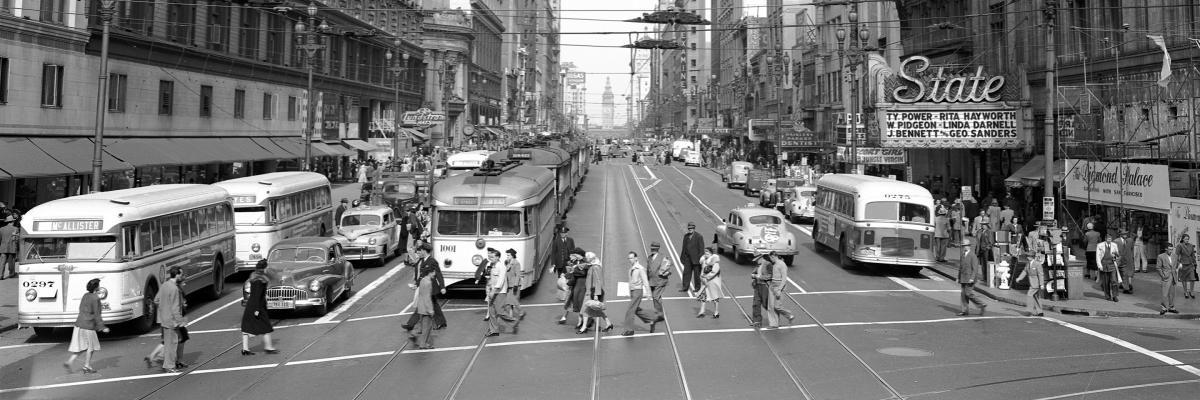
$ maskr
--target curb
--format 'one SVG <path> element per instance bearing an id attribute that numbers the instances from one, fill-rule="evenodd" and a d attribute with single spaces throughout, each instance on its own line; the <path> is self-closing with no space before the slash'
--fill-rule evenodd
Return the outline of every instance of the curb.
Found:
<path id="1" fill-rule="evenodd" d="M 1185 313 L 1177 314 L 1163 314 L 1161 315 L 1156 312 L 1135 312 L 1103 310 L 1075 307 L 1052 305 L 1042 305 L 1043 310 L 1055 312 L 1062 314 L 1083 314 L 1087 316 L 1136 318 L 1177 319 L 1189 320 L 1200 319 L 1200 314 Z M 976 286 L 974 290 L 995 301 L 1025 307 L 1026 303 L 1023 301 L 995 295 L 987 288 Z M 957 277 L 944 272 L 937 268 L 929 267 L 927 269 L 952 280 L 956 280 Z"/>
<path id="2" fill-rule="evenodd" d="M 8 331 L 16 329 L 19 326 L 15 323 L 10 324 L 0 325 L 0 333 L 4 333 Z"/>

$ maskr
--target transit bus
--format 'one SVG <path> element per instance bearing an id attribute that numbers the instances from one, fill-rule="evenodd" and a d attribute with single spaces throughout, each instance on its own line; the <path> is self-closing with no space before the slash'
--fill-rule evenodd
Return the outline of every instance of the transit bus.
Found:
<path id="1" fill-rule="evenodd" d="M 18 325 L 33 328 L 38 336 L 48 336 L 54 328 L 73 326 L 87 282 L 97 277 L 101 282 L 97 294 L 101 302 L 101 316 L 106 323 L 130 322 L 136 331 L 147 332 L 157 323 L 153 300 L 170 267 L 182 268 L 182 289 L 185 294 L 202 291 L 210 298 L 219 298 L 223 292 L 225 279 L 233 273 L 235 234 L 233 211 L 226 191 L 219 187 L 191 184 L 169 184 L 95 193 L 54 200 L 35 207 L 24 216 L 22 245 L 19 257 L 19 276 Z"/>
<path id="2" fill-rule="evenodd" d="M 278 172 L 238 178 L 212 184 L 229 192 L 233 204 L 237 235 L 236 271 L 253 271 L 255 264 L 262 259 L 276 242 L 293 237 L 306 236 L 329 236 L 333 230 L 333 206 L 330 183 L 324 175 L 313 172 L 296 171 L 292 172 Z"/>
<path id="3" fill-rule="evenodd" d="M 452 261 L 452 266 L 442 270 L 448 286 L 456 283 L 459 288 L 482 289 L 474 281 L 476 267 L 487 258 L 486 249 L 492 247 L 503 253 L 510 248 L 516 250 L 518 260 L 527 272 L 522 278 L 520 287 L 524 289 L 535 285 L 550 262 L 551 249 L 556 222 L 560 219 L 555 207 L 555 174 L 546 168 L 509 163 L 486 166 L 472 173 L 454 176 L 441 181 L 433 188 L 431 240 L 434 259 Z"/>
<path id="4" fill-rule="evenodd" d="M 482 164 L 493 152 L 488 150 L 476 150 L 463 152 L 453 154 L 447 157 L 447 161 L 448 169 L 447 174 L 451 176 L 461 174 L 480 167 Z"/>
<path id="5" fill-rule="evenodd" d="M 812 234 L 815 249 L 832 248 L 839 253 L 841 266 L 849 267 L 857 263 L 869 263 L 898 268 L 914 273 L 933 264 L 933 226 L 932 221 L 933 197 L 928 190 L 915 184 L 867 175 L 849 174 L 827 174 L 818 180 Z"/>

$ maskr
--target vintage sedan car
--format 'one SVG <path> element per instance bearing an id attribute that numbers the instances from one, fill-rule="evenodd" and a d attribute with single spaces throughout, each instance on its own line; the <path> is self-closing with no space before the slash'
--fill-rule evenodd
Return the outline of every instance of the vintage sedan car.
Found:
<path id="1" fill-rule="evenodd" d="M 401 227 L 391 208 L 386 206 L 365 205 L 346 210 L 339 222 L 339 226 L 333 238 L 341 243 L 346 259 L 353 261 L 361 261 L 370 260 L 381 266 L 385 263 L 388 257 L 401 253 L 402 247 L 400 240 Z"/>
<path id="2" fill-rule="evenodd" d="M 789 197 L 792 193 L 789 189 L 803 184 L 805 180 L 798 178 L 773 178 L 766 181 L 759 194 L 759 205 L 764 207 L 776 209 L 786 213 L 784 207 L 790 198 Z"/>
<path id="3" fill-rule="evenodd" d="M 791 193 L 790 198 L 786 204 L 784 213 L 793 223 L 798 223 L 804 220 L 812 221 L 814 217 L 815 206 L 816 186 L 799 186 L 788 189 Z"/>
<path id="4" fill-rule="evenodd" d="M 716 229 L 715 240 L 718 253 L 728 251 L 735 260 L 740 263 L 748 261 L 752 255 L 774 252 L 782 256 L 785 263 L 791 265 L 799 245 L 793 234 L 788 231 L 783 215 L 776 210 L 759 207 L 752 203 L 742 207 L 733 209 Z"/>
<path id="5" fill-rule="evenodd" d="M 327 313 L 335 301 L 349 297 L 353 283 L 353 266 L 344 258 L 340 243 L 329 237 L 294 237 L 277 242 L 269 251 L 267 257 L 268 265 L 266 272 L 269 282 L 267 289 L 267 309 L 272 310 L 289 310 L 310 309 L 320 316 Z M 243 306 L 250 292 L 250 282 L 243 284 Z"/>
<path id="6" fill-rule="evenodd" d="M 732 188 L 736 186 L 744 187 L 746 183 L 750 170 L 753 168 L 751 163 L 743 161 L 732 161 L 723 176 L 723 180 L 727 183 L 727 188 Z"/>
<path id="7" fill-rule="evenodd" d="M 394 210 L 402 210 L 413 204 L 419 204 L 420 199 L 418 185 L 415 179 L 410 177 L 402 177 L 397 176 L 388 178 L 381 178 L 377 186 L 380 188 L 382 201 Z"/>

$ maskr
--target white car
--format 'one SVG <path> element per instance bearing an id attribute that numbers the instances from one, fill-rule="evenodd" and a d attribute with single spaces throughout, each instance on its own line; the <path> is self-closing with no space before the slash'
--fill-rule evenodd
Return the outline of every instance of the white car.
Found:
<path id="1" fill-rule="evenodd" d="M 786 265 L 790 265 L 798 251 L 798 244 L 793 234 L 788 231 L 783 215 L 778 210 L 759 207 L 754 202 L 746 206 L 733 209 L 717 228 L 715 241 L 718 252 L 728 251 L 736 262 L 746 262 L 752 255 L 773 252 L 781 256 Z"/>
<path id="2" fill-rule="evenodd" d="M 339 227 L 334 238 L 342 244 L 342 252 L 346 260 L 358 261 L 369 260 L 375 260 L 378 265 L 383 265 L 390 256 L 401 253 L 403 245 L 400 240 L 401 227 L 394 216 L 391 208 L 387 206 L 362 206 L 346 210 L 339 222 Z"/>
<path id="3" fill-rule="evenodd" d="M 696 150 L 692 149 L 685 149 L 681 151 L 683 160 L 685 166 L 701 166 L 702 158 L 700 152 Z"/>
<path id="4" fill-rule="evenodd" d="M 798 186 L 787 189 L 792 193 L 785 209 L 785 214 L 791 222 L 797 223 L 804 219 L 810 221 L 814 219 L 816 186 Z"/>

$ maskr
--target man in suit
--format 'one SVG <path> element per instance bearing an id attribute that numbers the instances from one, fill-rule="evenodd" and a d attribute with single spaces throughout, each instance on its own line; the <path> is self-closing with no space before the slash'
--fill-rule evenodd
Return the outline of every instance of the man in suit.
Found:
<path id="1" fill-rule="evenodd" d="M 1106 241 L 1097 245 L 1095 257 L 1097 265 L 1099 266 L 1100 284 L 1104 291 L 1106 299 L 1114 302 L 1118 302 L 1118 287 L 1119 275 L 1118 262 L 1120 249 L 1114 241 L 1113 233 L 1109 232 L 1106 236 Z"/>
<path id="2" fill-rule="evenodd" d="M 438 294 L 445 294 L 445 289 L 444 278 L 440 267 L 435 259 L 430 255 L 432 248 L 430 244 L 424 242 L 417 244 L 416 251 L 417 259 L 413 266 L 413 281 L 409 286 L 415 289 L 419 282 L 419 276 L 418 272 L 425 268 L 431 268 L 434 272 L 433 282 L 435 290 L 432 294 L 434 311 L 434 329 L 440 329 L 446 327 L 446 320 L 441 308 L 438 299 Z M 412 330 L 419 321 L 419 315 L 413 312 L 408 321 L 401 326 L 407 330 Z M 450 260 L 446 260 L 448 265 Z"/>
<path id="3" fill-rule="evenodd" d="M 17 276 L 16 265 L 16 260 L 19 246 L 20 236 L 20 230 L 16 227 L 15 218 L 11 215 L 3 217 L 3 221 L 0 225 L 0 280 Z"/>
<path id="4" fill-rule="evenodd" d="M 948 213 L 944 207 L 939 207 L 934 220 L 934 236 L 936 245 L 935 250 L 935 259 L 939 262 L 946 262 L 945 256 L 950 235 L 949 220 Z"/>
<path id="5" fill-rule="evenodd" d="M 558 276 L 565 272 L 566 267 L 569 263 L 570 253 L 575 247 L 575 242 L 572 238 L 568 236 L 569 228 L 564 225 L 560 229 L 558 237 L 554 242 L 552 251 L 553 255 L 554 271 L 555 276 Z"/>
<path id="6" fill-rule="evenodd" d="M 662 300 L 662 295 L 668 285 L 671 271 L 669 261 L 665 261 L 663 256 L 659 252 L 661 245 L 657 242 L 652 242 L 650 246 L 650 253 L 647 258 L 646 271 L 648 277 L 652 301 L 655 308 L 660 314 L 663 312 Z"/>
<path id="7" fill-rule="evenodd" d="M 963 240 L 961 248 L 960 262 L 957 282 L 960 284 L 960 292 L 961 312 L 956 315 L 963 316 L 968 315 L 969 307 L 969 303 L 974 303 L 979 308 L 981 317 L 984 314 L 987 306 L 974 291 L 974 285 L 980 270 L 980 265 L 979 260 L 973 253 L 981 250 L 973 246 L 970 240 Z"/>
<path id="8" fill-rule="evenodd" d="M 1130 236 L 1130 232 L 1125 229 L 1120 229 L 1120 237 L 1116 241 L 1119 250 L 1118 267 L 1120 273 L 1123 278 L 1118 286 L 1124 294 L 1133 294 L 1133 287 L 1132 283 L 1133 271 L 1134 240 Z"/>
<path id="9" fill-rule="evenodd" d="M 696 231 L 694 222 L 688 222 L 687 227 L 687 233 L 683 236 L 680 258 L 681 265 L 684 269 L 682 279 L 680 292 L 687 292 L 690 290 L 699 290 L 700 284 L 700 258 L 703 253 L 704 247 L 704 243 L 700 234 Z"/>
<path id="10" fill-rule="evenodd" d="M 178 279 L 181 279 L 182 270 L 178 267 L 172 267 L 168 272 L 168 280 L 162 284 L 155 298 L 158 308 L 157 321 L 160 325 L 162 330 L 162 339 L 164 348 L 162 368 L 165 373 L 178 373 L 183 368 L 187 368 L 186 364 L 178 361 L 178 357 L 182 354 L 183 348 L 178 329 L 187 326 L 187 320 L 182 314 L 182 308 L 183 295 L 179 288 Z"/>
<path id="11" fill-rule="evenodd" d="M 1162 297 L 1160 315 L 1167 313 L 1178 313 L 1173 302 L 1175 295 L 1175 286 L 1179 283 L 1178 270 L 1179 264 L 1177 258 L 1173 256 L 1174 246 L 1168 242 L 1162 249 L 1162 253 L 1158 255 L 1156 264 L 1161 280 Z"/>
<path id="12" fill-rule="evenodd" d="M 755 259 L 757 267 L 750 275 L 753 295 L 752 300 L 752 313 L 750 327 L 761 327 L 763 322 L 763 310 L 766 309 L 767 325 L 771 327 L 778 327 L 778 315 L 773 308 L 772 295 L 770 287 L 773 273 L 773 263 L 764 255 L 760 254 Z"/>

